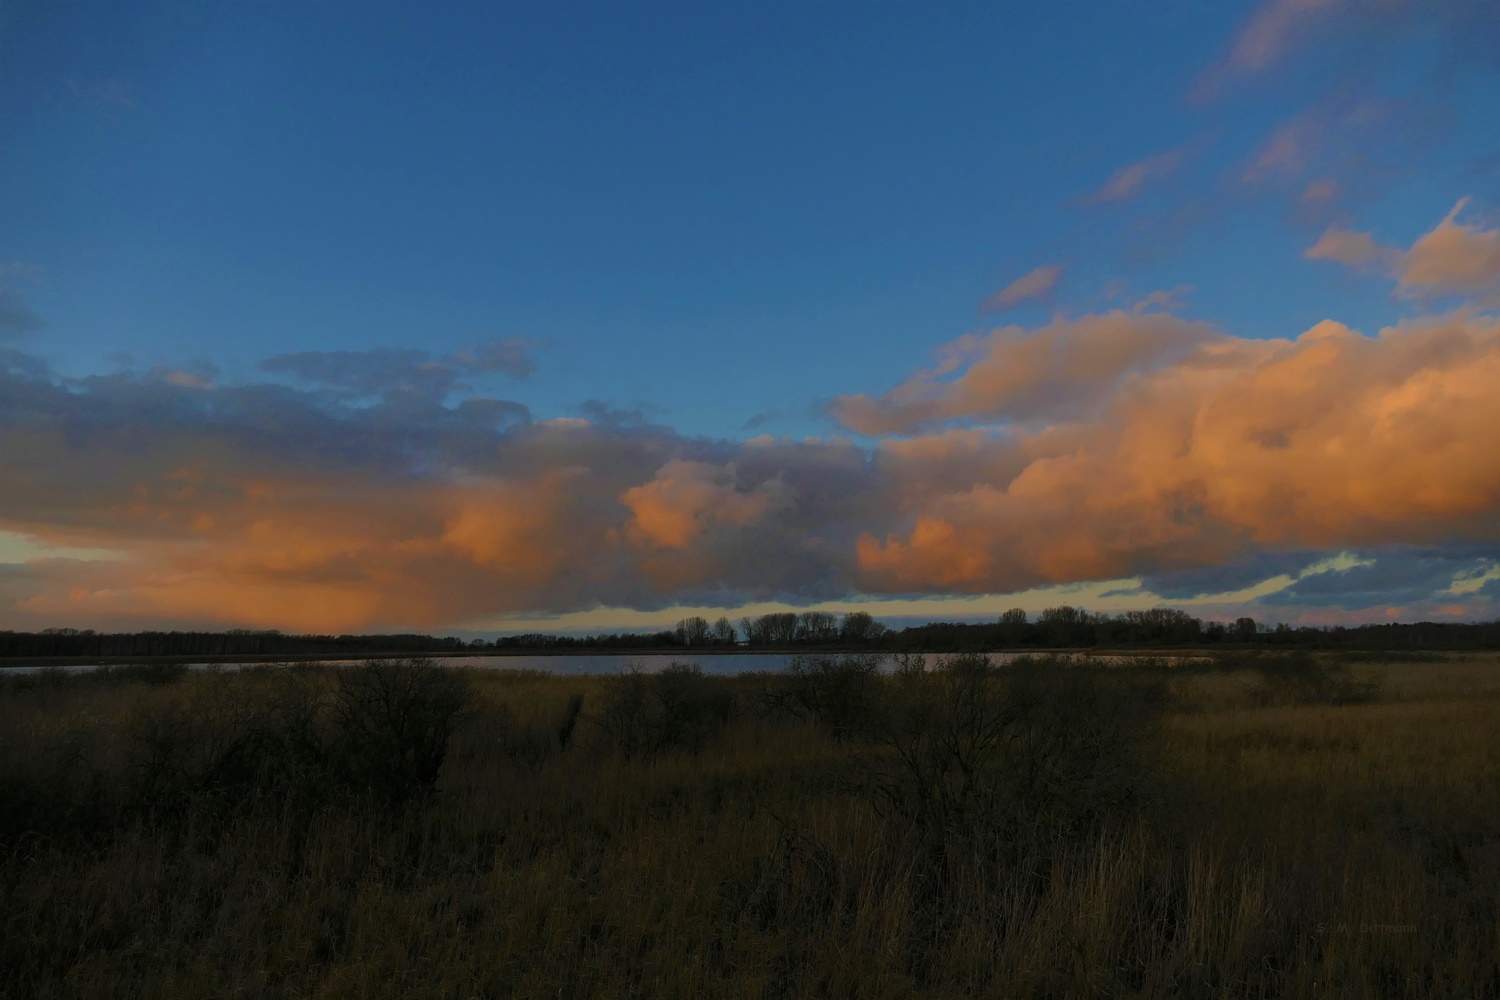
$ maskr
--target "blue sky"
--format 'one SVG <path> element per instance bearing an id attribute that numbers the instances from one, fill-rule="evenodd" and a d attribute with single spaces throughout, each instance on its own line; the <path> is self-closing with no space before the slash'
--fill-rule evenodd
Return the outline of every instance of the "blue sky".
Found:
<path id="1" fill-rule="evenodd" d="M 688 520 L 729 531 L 812 508 L 743 477 L 747 439 L 848 441 L 866 457 L 933 426 L 880 430 L 839 416 L 841 397 L 883 397 L 924 369 L 944 383 L 954 342 L 1012 323 L 1029 332 L 1114 310 L 1155 310 L 1237 340 L 1294 339 L 1328 318 L 1369 337 L 1394 324 L 1494 309 L 1483 278 L 1415 286 L 1361 257 L 1305 255 L 1326 232 L 1366 233 L 1393 254 L 1435 229 L 1460 200 L 1480 260 L 1500 200 L 1499 21 L 1488 4 L 1289 0 L 1212 4 L 1164 0 L 1023 5 L 867 3 L 760 4 L 10 3 L 0 13 L 0 254 L 15 370 L 72 398 L 119 388 L 272 390 L 421 438 L 437 411 L 397 419 L 391 385 L 453 413 L 468 398 L 519 404 L 533 429 L 560 417 L 663 441 L 638 487 L 674 460 L 719 468 L 669 480 L 726 505 Z M 761 586 L 718 570 L 697 575 L 629 557 L 632 585 L 462 610 L 455 620 L 688 605 L 912 598 L 1098 583 L 1099 568 L 896 575 L 903 583 L 823 569 Z M 1234 523 L 1247 542 L 1220 552 L 1098 563 L 1132 580 L 1306 551 L 1306 566 L 1337 552 L 1483 545 L 1497 540 L 1482 500 L 1433 532 L 1430 510 L 1389 529 L 1347 534 Z M 38 595 L 57 584 L 61 554 L 112 550 L 148 578 L 165 555 L 97 510 L 60 523 L 0 501 L 15 576 L 53 574 L 14 589 L 17 623 L 68 611 Z M 389 476 L 512 487 L 522 473 L 415 450 Z M 900 507 L 812 542 L 851 554 L 857 537 L 906 539 L 924 516 L 963 527 L 948 508 Z M 75 612 L 115 620 L 236 621 L 145 599 Z M 148 450 L 220 423 L 163 424 L 156 409 L 147 429 L 112 426 Z M 1003 311 L 981 305 L 1039 267 L 1050 277 Z M 987 426 L 1002 437 L 1026 422 L 992 407 Z M 497 343 L 508 360 L 477 364 L 475 349 Z M 948 406 L 949 429 L 976 427 L 975 416 Z M 332 454 L 366 454 L 335 430 Z M 193 544 L 255 548 L 245 535 Z M 220 487 L 266 456 L 264 441 Z M 690 540 L 641 528 L 661 548 Z M 402 366 L 427 365 L 420 392 Z M 1476 572 L 1492 557 L 1464 547 Z M 349 618 L 381 626 L 387 610 Z"/>

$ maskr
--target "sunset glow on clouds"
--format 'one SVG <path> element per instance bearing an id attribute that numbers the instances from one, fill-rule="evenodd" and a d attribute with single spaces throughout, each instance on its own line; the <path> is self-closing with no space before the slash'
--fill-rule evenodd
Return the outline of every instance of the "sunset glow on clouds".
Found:
<path id="1" fill-rule="evenodd" d="M 1171 603 L 1202 613 L 1320 622 L 1500 615 L 1500 194 L 1492 175 L 1462 174 L 1469 186 L 1426 197 L 1427 215 L 1395 224 L 1371 213 L 1373 176 L 1350 174 L 1350 145 L 1330 155 L 1300 123 L 1336 105 L 1315 94 L 1267 128 L 1247 129 L 1239 149 L 1217 136 L 1134 151 L 1059 184 L 1055 210 L 1103 227 L 1119 212 L 1157 213 L 1121 221 L 1116 256 L 1088 259 L 1093 240 L 1062 234 L 952 308 L 1007 309 L 1004 326 L 914 329 L 876 365 L 816 367 L 789 341 L 767 341 L 789 380 L 811 365 L 827 389 L 788 402 L 774 377 L 751 379 L 739 348 L 703 335 L 689 358 L 626 323 L 591 344 L 632 360 L 613 364 L 623 404 L 568 390 L 584 362 L 563 332 L 412 334 L 403 346 L 359 341 L 123 345 L 136 357 L 95 365 L 68 344 L 83 321 L 61 301 L 77 276 L 57 261 L 0 268 L 0 628 L 242 626 L 313 630 L 645 626 L 686 609 L 864 606 L 887 616 L 984 617 L 1005 606 L 1070 602 L 1107 610 Z M 1269 301 L 1301 282 L 1327 281 L 1329 302 L 1275 308 L 1215 309 L 1202 295 L 1106 292 L 1106 276 L 1141 254 L 1139 240 L 1213 213 L 1184 196 L 1191 213 L 1157 203 L 1181 177 L 1218 169 L 1215 199 L 1283 197 L 1289 235 L 1277 255 L 1240 253 L 1205 283 L 1227 287 L 1261 263 L 1283 277 L 1255 293 Z M 1248 7 L 1217 64 L 1182 64 L 1182 87 L 1211 106 L 1244 80 L 1294 61 L 1300 31 L 1424 23 L 1398 2 L 1378 18 L 1352 1 L 1278 0 Z M 714 393 L 812 413 L 802 425 L 748 438 L 658 416 L 683 393 Z M 1429 27 L 1433 51 L 1447 53 L 1464 8 L 1453 3 Z M 1192 260 L 1161 265 L 1199 282 Z M 877 355 L 874 334 L 847 352 Z"/>
<path id="2" fill-rule="evenodd" d="M 431 625 L 509 611 L 569 612 L 600 602 L 624 607 L 892 595 L 1009 593 L 1039 586 L 1144 576 L 1234 563 L 1260 552 L 1493 543 L 1500 506 L 1500 322 L 1485 314 L 1451 313 L 1363 335 L 1330 320 L 1287 340 L 1244 340 L 1159 312 L 1094 315 L 1032 329 L 1008 328 L 950 351 L 960 368 L 919 373 L 884 397 L 839 400 L 834 409 L 857 431 L 892 436 L 861 447 L 844 440 L 697 442 L 662 428 L 608 426 L 582 421 L 502 423 L 479 400 L 458 408 L 348 407 L 329 395 L 270 386 L 204 387 L 163 378 L 105 378 L 72 385 L 11 372 L 5 385 L 6 529 L 49 545 L 118 549 L 119 560 L 32 559 L 5 577 L 6 596 L 23 615 L 223 621 L 302 628 L 357 628 L 389 620 Z M 399 422 L 404 442 L 381 430 Z"/>

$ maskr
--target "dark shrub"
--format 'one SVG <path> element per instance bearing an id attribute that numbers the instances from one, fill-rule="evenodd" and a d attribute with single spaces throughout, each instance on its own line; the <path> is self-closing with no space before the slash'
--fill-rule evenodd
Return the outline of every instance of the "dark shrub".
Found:
<path id="1" fill-rule="evenodd" d="M 129 805 L 162 819 L 192 811 L 221 811 L 237 808 L 267 794 L 300 801 L 322 797 L 327 791 L 330 778 L 328 741 L 320 721 L 316 693 L 302 678 L 289 674 L 269 674 L 250 683 L 247 678 L 217 677 L 203 699 L 147 710 L 129 726 L 126 754 L 134 776 Z"/>
<path id="2" fill-rule="evenodd" d="M 96 672 L 97 678 L 125 682 L 141 682 L 155 686 L 167 686 L 180 680 L 189 672 L 186 665 L 175 663 L 141 663 L 118 666 L 109 666 L 101 668 Z"/>
<path id="3" fill-rule="evenodd" d="M 876 654 L 854 654 L 850 655 L 803 655 L 794 657 L 788 665 L 784 696 L 787 706 L 796 714 L 813 719 L 839 740 L 845 740 L 860 734 L 866 729 L 880 700 L 881 682 L 879 670 L 883 658 Z"/>
<path id="4" fill-rule="evenodd" d="M 1160 693 L 1093 666 L 1065 666 L 1035 662 L 996 668 L 983 654 L 963 654 L 942 659 L 934 670 L 898 669 L 866 735 L 868 750 L 856 779 L 886 813 L 939 840 L 994 834 L 1003 838 L 1044 828 L 1054 833 L 1081 833 L 1118 814 L 1142 793 L 1147 775 L 1141 744 L 1160 708 Z"/>
<path id="5" fill-rule="evenodd" d="M 734 695 L 723 683 L 703 675 L 700 666 L 673 662 L 657 674 L 647 674 L 635 666 L 612 680 L 596 722 L 606 746 L 627 758 L 648 757 L 670 751 L 700 752 L 708 741 L 726 726 L 734 708 Z"/>
<path id="6" fill-rule="evenodd" d="M 1364 703 L 1375 700 L 1379 694 L 1379 682 L 1372 677 L 1355 675 L 1346 664 L 1298 650 L 1292 653 L 1261 658 L 1255 665 L 1262 677 L 1254 692 L 1254 699 L 1262 705 L 1287 705 L 1310 704 L 1336 705 Z"/>
<path id="7" fill-rule="evenodd" d="M 0 845 L 6 848 L 29 839 L 66 840 L 89 836 L 106 823 L 113 810 L 106 779 L 95 766 L 96 749 L 93 732 L 71 732 L 53 740 L 39 741 L 31 734 L 14 731 L 0 733 Z"/>
<path id="8" fill-rule="evenodd" d="M 541 725 L 526 725 L 517 721 L 507 706 L 503 704 L 488 712 L 470 715 L 471 725 L 497 741 L 501 752 L 509 759 L 536 771 L 570 748 L 584 701 L 583 694 L 573 694 L 555 718 Z"/>
<path id="9" fill-rule="evenodd" d="M 337 683 L 332 714 L 333 740 L 339 773 L 354 787 L 388 801 L 398 801 L 434 788 L 460 713 L 469 701 L 470 689 L 462 675 L 438 667 L 428 658 L 372 661 L 342 673 Z"/>

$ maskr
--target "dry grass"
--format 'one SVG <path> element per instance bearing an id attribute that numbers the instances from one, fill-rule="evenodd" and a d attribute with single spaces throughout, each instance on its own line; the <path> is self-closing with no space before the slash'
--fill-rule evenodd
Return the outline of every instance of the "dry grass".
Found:
<path id="1" fill-rule="evenodd" d="M 1155 767 L 1130 774 L 1153 790 L 1091 823 L 1062 827 L 1045 808 L 1005 799 L 1003 774 L 969 829 L 930 831 L 857 780 L 882 752 L 878 715 L 863 742 L 789 710 L 781 678 L 709 680 L 733 705 L 723 725 L 662 751 L 626 759 L 595 723 L 609 706 L 610 679 L 466 671 L 471 694 L 433 792 L 393 806 L 351 793 L 306 797 L 248 793 L 214 807 L 189 798 L 169 817 L 132 808 L 133 735 L 166 712 L 212 721 L 283 695 L 290 680 L 320 712 L 333 703 L 334 670 L 55 680 L 0 689 L 0 776 L 10 808 L 0 858 L 0 994 L 9 997 L 1276 997 L 1500 997 L 1500 658 L 1472 656 L 1432 662 L 1346 663 L 1355 680 L 1378 680 L 1376 700 L 1355 704 L 1296 704 L 1306 685 L 1280 687 L 1262 663 L 1186 670 L 1149 666 L 1130 682 L 1166 681 L 1167 708 L 1130 749 Z M 580 694 L 583 715 L 567 742 L 555 735 Z M 1103 717 L 1081 710 L 1045 716 L 1064 727 Z"/>

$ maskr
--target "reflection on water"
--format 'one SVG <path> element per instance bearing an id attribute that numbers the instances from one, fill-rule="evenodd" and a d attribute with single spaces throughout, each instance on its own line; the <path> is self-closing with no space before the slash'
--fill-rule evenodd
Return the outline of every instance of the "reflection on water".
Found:
<path id="1" fill-rule="evenodd" d="M 438 664 L 483 669 L 530 670 L 569 675 L 591 675 L 612 674 L 635 668 L 651 672 L 658 671 L 675 662 L 698 665 L 705 673 L 723 675 L 759 672 L 783 672 L 793 658 L 805 653 L 685 653 L 678 654 L 584 654 L 433 657 Z M 1108 666 L 1127 665 L 1141 656 L 1113 654 L 1096 655 L 1086 652 L 1056 654 L 1066 658 Z M 4 667 L 5 674 L 32 674 L 44 669 L 62 670 L 71 673 L 104 669 L 96 664 L 60 667 Z M 1142 654 L 1156 663 L 1172 666 L 1209 660 L 1206 656 Z M 249 667 L 281 665 L 283 661 L 267 661 L 262 663 L 220 664 L 195 663 L 186 665 L 191 669 L 235 670 Z M 993 663 L 1005 663 L 1022 656 L 1050 655 L 1033 652 L 1003 652 L 988 654 Z M 361 659 L 319 661 L 331 666 L 351 666 L 366 662 Z M 944 654 L 922 654 L 929 669 L 935 666 Z M 881 653 L 887 670 L 892 666 L 893 657 Z"/>

